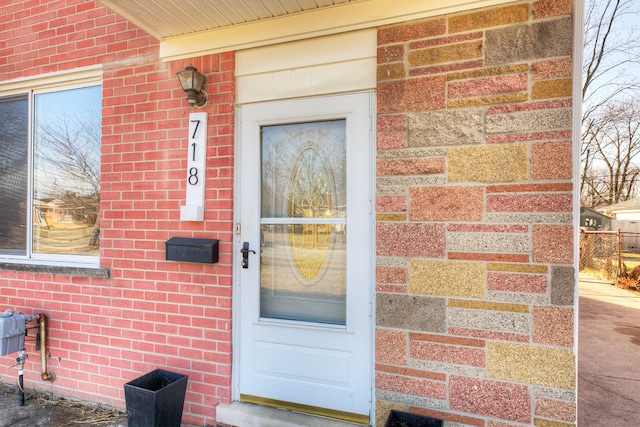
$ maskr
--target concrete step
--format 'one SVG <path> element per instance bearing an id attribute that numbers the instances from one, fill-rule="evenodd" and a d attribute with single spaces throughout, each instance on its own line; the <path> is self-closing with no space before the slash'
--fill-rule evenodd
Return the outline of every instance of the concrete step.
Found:
<path id="1" fill-rule="evenodd" d="M 301 413 L 287 410 L 258 405 L 250 403 L 236 401 L 229 404 L 219 404 L 216 409 L 216 421 L 238 427 L 367 427 L 368 425 L 354 423 Z"/>

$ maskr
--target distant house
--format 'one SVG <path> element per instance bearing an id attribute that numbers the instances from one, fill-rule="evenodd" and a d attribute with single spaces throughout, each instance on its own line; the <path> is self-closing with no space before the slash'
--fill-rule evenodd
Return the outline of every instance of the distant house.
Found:
<path id="1" fill-rule="evenodd" d="M 580 207 L 580 227 L 585 227 L 590 228 L 596 230 L 602 230 L 611 229 L 611 222 L 612 218 L 594 209 L 587 207 Z"/>
<path id="2" fill-rule="evenodd" d="M 635 198 L 633 199 L 618 203 L 599 209 L 598 210 L 604 214 L 614 219 L 621 220 L 640 220 L 640 198 Z M 581 211 L 581 219 L 582 217 L 582 209 Z M 581 223 L 582 226 L 582 220 Z"/>
<path id="3" fill-rule="evenodd" d="M 635 198 L 630 200 L 612 205 L 599 209 L 603 214 L 611 218 L 611 230 L 618 230 L 623 233 L 622 247 L 625 252 L 636 253 L 640 253 L 640 224 L 640 198 Z M 582 225 L 582 213 L 581 215 L 581 227 Z"/>

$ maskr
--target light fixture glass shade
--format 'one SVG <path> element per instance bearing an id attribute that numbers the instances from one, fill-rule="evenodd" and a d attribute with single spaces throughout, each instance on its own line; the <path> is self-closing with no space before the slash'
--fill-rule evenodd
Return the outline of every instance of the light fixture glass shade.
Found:
<path id="1" fill-rule="evenodd" d="M 205 76 L 198 72 L 196 68 L 192 66 L 187 66 L 185 70 L 177 73 L 181 86 L 184 91 L 194 90 L 200 92 L 205 81 Z"/>
<path id="2" fill-rule="evenodd" d="M 205 105 L 207 100 L 205 95 L 202 90 L 202 87 L 205 82 L 205 76 L 197 71 L 195 67 L 191 66 L 187 66 L 184 71 L 178 72 L 177 75 L 182 88 L 187 94 L 187 101 L 192 105 L 201 106 Z"/>

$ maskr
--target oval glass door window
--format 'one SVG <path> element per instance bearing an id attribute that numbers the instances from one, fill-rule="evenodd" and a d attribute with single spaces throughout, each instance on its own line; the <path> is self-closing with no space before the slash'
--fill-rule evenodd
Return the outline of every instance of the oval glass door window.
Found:
<path id="1" fill-rule="evenodd" d="M 260 270 L 261 284 L 260 317 L 267 318 L 344 325 L 346 320 L 346 149 L 346 121 L 338 120 L 266 126 L 261 127 L 261 263 Z"/>

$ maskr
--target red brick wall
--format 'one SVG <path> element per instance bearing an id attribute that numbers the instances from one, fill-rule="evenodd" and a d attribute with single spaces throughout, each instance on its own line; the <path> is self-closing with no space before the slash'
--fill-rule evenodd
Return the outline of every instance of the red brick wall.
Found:
<path id="1" fill-rule="evenodd" d="M 124 383 L 158 367 L 189 374 L 184 421 L 199 425 L 212 422 L 217 401 L 229 401 L 231 377 L 231 315 L 233 188 L 233 148 L 234 54 L 221 54 L 170 63 L 158 61 L 159 42 L 103 7 L 87 0 L 30 0 L 0 6 L 0 82 L 93 65 L 103 65 L 103 113 L 101 219 L 101 265 L 110 269 L 111 278 L 105 279 L 59 274 L 0 271 L 0 307 L 31 313 L 45 313 L 49 319 L 48 363 L 56 381 L 45 383 L 39 379 L 40 363 L 33 345 L 27 344 L 29 355 L 24 385 L 71 397 L 124 407 Z M 209 105 L 200 111 L 209 113 L 205 222 L 184 222 L 179 219 L 180 204 L 184 204 L 188 117 L 191 110 L 174 74 L 191 63 L 206 75 Z M 165 261 L 165 241 L 174 236 L 219 238 L 221 258 L 217 264 L 200 264 Z M 12 356 L 0 358 L 0 376 L 6 383 L 14 383 L 17 373 Z"/>
<path id="2" fill-rule="evenodd" d="M 72 0 L 44 1 L 39 0 L 4 1 L 0 8 L 0 80 L 5 80 L 48 73 L 123 60 L 131 57 L 153 55 L 157 48 L 157 41 L 142 31 L 103 7 L 97 6 L 94 1 Z"/>

